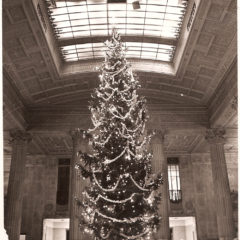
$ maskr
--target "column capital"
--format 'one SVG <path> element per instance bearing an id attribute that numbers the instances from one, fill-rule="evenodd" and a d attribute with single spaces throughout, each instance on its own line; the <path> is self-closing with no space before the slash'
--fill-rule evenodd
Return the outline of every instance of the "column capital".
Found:
<path id="1" fill-rule="evenodd" d="M 21 142 L 30 142 L 32 139 L 31 134 L 25 131 L 17 129 L 13 129 L 15 130 L 10 130 L 10 137 L 12 138 L 11 141 L 12 142 L 16 141 Z"/>
<path id="2" fill-rule="evenodd" d="M 207 129 L 206 132 L 205 139 L 210 143 L 220 143 L 224 144 L 225 143 L 225 139 L 224 137 L 225 133 L 225 129 L 223 128 L 210 128 L 212 129 Z"/>
<path id="3" fill-rule="evenodd" d="M 77 128 L 73 129 L 72 128 L 69 132 L 69 133 L 71 136 L 73 140 L 77 140 L 78 139 L 83 138 L 84 132 L 83 134 L 84 130 Z"/>
<path id="4" fill-rule="evenodd" d="M 167 131 L 165 130 L 167 129 L 156 129 L 151 132 L 153 132 L 152 143 L 155 144 L 159 144 L 164 142 L 164 139 Z"/>
<path id="5" fill-rule="evenodd" d="M 232 109 L 234 109 L 236 112 L 238 108 L 238 97 L 236 96 L 235 95 L 231 101 L 231 105 Z"/>

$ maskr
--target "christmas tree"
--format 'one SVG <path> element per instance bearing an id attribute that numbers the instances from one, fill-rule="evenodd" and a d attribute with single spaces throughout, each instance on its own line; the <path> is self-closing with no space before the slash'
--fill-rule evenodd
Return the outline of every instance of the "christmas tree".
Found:
<path id="1" fill-rule="evenodd" d="M 145 240 L 151 238 L 153 232 L 158 229 L 160 217 L 158 214 L 158 207 L 160 198 L 159 187 L 162 182 L 161 174 L 151 174 L 151 164 L 152 154 L 146 150 L 152 135 L 145 135 L 145 124 L 148 117 L 146 107 L 146 100 L 137 96 L 137 91 L 140 87 L 139 83 L 133 73 L 130 65 L 125 58 L 126 50 L 117 31 L 113 29 L 112 37 L 110 41 L 105 42 L 106 47 L 105 60 L 100 68 L 100 84 L 93 94 L 90 106 L 92 123 L 94 127 L 85 132 L 92 146 L 93 152 L 91 155 L 79 152 L 79 156 L 81 161 L 77 166 L 81 171 L 83 177 L 90 178 L 91 186 L 87 188 L 84 193 L 84 200 L 78 203 L 82 206 L 82 218 L 80 224 L 86 232 L 94 235 L 96 240 L 124 240 L 128 239 Z"/>

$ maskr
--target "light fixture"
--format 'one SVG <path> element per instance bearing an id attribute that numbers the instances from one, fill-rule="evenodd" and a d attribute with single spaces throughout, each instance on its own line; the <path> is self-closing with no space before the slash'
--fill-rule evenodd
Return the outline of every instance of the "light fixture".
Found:
<path id="1" fill-rule="evenodd" d="M 132 3 L 133 9 L 135 10 L 140 9 L 140 5 L 139 1 L 135 1 L 133 2 Z"/>

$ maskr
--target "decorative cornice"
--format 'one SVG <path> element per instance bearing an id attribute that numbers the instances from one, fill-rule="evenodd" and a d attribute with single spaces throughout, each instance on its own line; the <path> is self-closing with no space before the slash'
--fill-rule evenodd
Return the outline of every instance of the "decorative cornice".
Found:
<path id="1" fill-rule="evenodd" d="M 25 131 L 17 129 L 16 131 L 15 129 L 10 131 L 10 135 L 12 139 L 11 138 L 11 142 L 30 142 L 32 139 L 31 134 Z"/>
<path id="2" fill-rule="evenodd" d="M 214 128 L 210 129 L 207 129 L 205 139 L 210 143 L 220 143 L 224 144 L 225 143 L 225 139 L 224 137 L 225 133 L 225 129 L 221 128 Z"/>

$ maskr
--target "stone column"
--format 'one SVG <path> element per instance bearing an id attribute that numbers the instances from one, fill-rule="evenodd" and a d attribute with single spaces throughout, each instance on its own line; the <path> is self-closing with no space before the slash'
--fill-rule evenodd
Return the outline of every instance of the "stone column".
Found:
<path id="1" fill-rule="evenodd" d="M 7 197 L 7 203 L 5 220 L 5 224 L 8 236 L 9 236 L 9 240 L 19 240 L 21 228 L 22 207 L 23 193 L 24 182 L 25 174 L 25 167 L 27 148 L 28 143 L 31 139 L 30 134 L 24 131 L 19 130 L 15 130 L 10 132 L 10 136 L 12 137 L 12 155 L 10 171 L 8 188 Z"/>
<path id="2" fill-rule="evenodd" d="M 215 201 L 217 216 L 218 234 L 219 240 L 232 240 L 234 235 L 234 227 L 232 206 L 228 176 L 226 163 L 224 151 L 224 145 L 225 141 L 224 136 L 225 132 L 224 129 L 217 128 L 219 129 L 211 129 L 207 130 L 206 136 L 206 140 L 207 140 L 210 146 L 211 161 L 212 165 L 213 182 L 214 192 L 215 198 L 214 196 Z"/>
<path id="3" fill-rule="evenodd" d="M 85 139 L 83 137 L 82 131 L 79 129 L 75 129 L 77 130 L 70 131 L 71 137 L 72 135 L 73 145 L 73 152 L 71 161 L 70 174 L 70 189 L 69 200 L 70 206 L 69 204 L 70 210 L 70 228 L 69 232 L 70 236 L 70 240 L 85 240 L 89 239 L 89 236 L 87 235 L 80 229 L 79 224 L 79 218 L 81 215 L 81 210 L 82 209 L 77 206 L 77 202 L 75 199 L 77 198 L 81 200 L 82 198 L 82 192 L 83 192 L 86 185 L 86 183 L 79 174 L 76 168 L 75 167 L 79 160 L 77 153 L 81 150 L 82 152 L 86 152 L 87 150 L 87 143 Z"/>
<path id="4" fill-rule="evenodd" d="M 155 239 L 160 240 L 168 240 L 170 239 L 169 218 L 169 202 L 168 181 L 168 175 L 167 164 L 167 160 L 164 154 L 164 152 L 163 145 L 165 132 L 162 130 L 157 130 L 155 135 L 152 139 L 151 145 L 153 153 L 153 157 L 152 166 L 153 173 L 157 173 L 161 172 L 163 177 L 163 183 L 160 187 L 161 191 L 161 199 L 159 212 L 161 216 L 161 219 L 160 228 L 156 235 Z"/>

